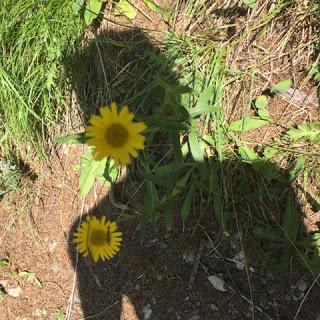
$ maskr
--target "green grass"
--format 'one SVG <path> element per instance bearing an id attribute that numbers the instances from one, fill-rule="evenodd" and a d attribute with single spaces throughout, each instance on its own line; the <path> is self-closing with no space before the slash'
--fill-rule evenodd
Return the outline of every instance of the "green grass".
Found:
<path id="1" fill-rule="evenodd" d="M 44 150 L 47 132 L 56 122 L 68 108 L 64 98 L 66 79 L 62 62 L 65 55 L 73 51 L 73 44 L 79 37 L 84 24 L 72 11 L 72 1 L 55 0 L 49 1 L 20 0 L 16 1 L 5 0 L 0 3 L 0 33 L 1 43 L 0 54 L 1 58 L 0 71 L 0 128 L 1 136 L 0 141 L 2 154 L 14 153 L 18 154 L 31 148 L 41 154 Z"/>

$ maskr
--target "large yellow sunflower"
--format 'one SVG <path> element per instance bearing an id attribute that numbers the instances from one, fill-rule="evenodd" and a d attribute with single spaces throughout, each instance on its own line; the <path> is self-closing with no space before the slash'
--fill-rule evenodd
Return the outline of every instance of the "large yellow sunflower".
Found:
<path id="1" fill-rule="evenodd" d="M 87 144 L 94 147 L 93 155 L 96 160 L 100 160 L 107 156 L 111 157 L 115 160 L 116 164 L 126 165 L 131 163 L 131 159 L 130 155 L 134 157 L 138 156 L 137 149 L 144 150 L 145 137 L 140 133 L 148 127 L 142 122 L 133 122 L 134 114 L 129 111 L 127 106 L 124 106 L 119 113 L 116 103 L 112 103 L 111 107 L 104 107 L 100 108 L 100 116 L 92 115 L 89 121 L 90 123 L 86 129 Z"/>
<path id="2" fill-rule="evenodd" d="M 74 234 L 73 242 L 78 244 L 76 248 L 78 251 L 86 257 L 90 254 L 94 262 L 97 262 L 100 258 L 104 261 L 109 259 L 113 257 L 120 249 L 120 244 L 122 240 L 122 233 L 117 230 L 117 226 L 116 222 L 112 222 L 107 220 L 106 216 L 104 216 L 100 219 L 94 216 L 93 217 L 87 216 L 86 221 L 83 221 L 80 226 Z"/>

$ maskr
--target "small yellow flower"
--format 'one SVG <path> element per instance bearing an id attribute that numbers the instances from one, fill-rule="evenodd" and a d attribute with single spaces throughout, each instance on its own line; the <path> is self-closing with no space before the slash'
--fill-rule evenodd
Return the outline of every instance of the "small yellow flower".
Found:
<path id="1" fill-rule="evenodd" d="M 87 216 L 86 221 L 83 221 L 80 226 L 74 234 L 73 242 L 78 244 L 76 250 L 78 251 L 86 257 L 90 254 L 94 262 L 97 262 L 100 257 L 103 261 L 108 260 L 114 256 L 120 249 L 120 244 L 122 240 L 122 233 L 117 231 L 117 226 L 116 222 L 112 222 L 107 220 L 106 216 L 104 216 L 100 219 L 94 216 L 93 217 Z"/>
<path id="2" fill-rule="evenodd" d="M 105 157 L 109 156 L 115 160 L 116 164 L 126 165 L 131 163 L 131 159 L 130 155 L 134 157 L 138 156 L 138 149 L 143 150 L 145 138 L 141 133 L 143 131 L 148 127 L 142 122 L 133 122 L 134 114 L 129 111 L 127 106 L 124 106 L 119 113 L 116 103 L 112 103 L 111 107 L 104 107 L 100 108 L 100 116 L 92 115 L 89 121 L 90 125 L 87 126 L 86 131 L 87 142 L 89 146 L 94 146 L 93 156 L 97 160 L 101 160 Z"/>

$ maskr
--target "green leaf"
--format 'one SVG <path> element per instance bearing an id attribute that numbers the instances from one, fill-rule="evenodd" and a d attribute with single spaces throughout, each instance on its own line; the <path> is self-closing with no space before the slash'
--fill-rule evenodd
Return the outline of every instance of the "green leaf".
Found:
<path id="1" fill-rule="evenodd" d="M 0 268 L 1 268 L 5 267 L 9 265 L 9 260 L 7 259 L 1 259 L 0 262 Z"/>
<path id="2" fill-rule="evenodd" d="M 103 180 L 108 182 L 113 183 L 115 182 L 117 178 L 119 173 L 119 169 L 114 160 L 109 158 L 107 162 L 106 163 L 104 171 L 101 178 L 103 178 Z"/>
<path id="3" fill-rule="evenodd" d="M 135 18 L 137 13 L 136 9 L 126 0 L 121 0 L 116 4 L 115 15 L 119 15 L 123 14 L 129 18 L 131 20 Z"/>
<path id="4" fill-rule="evenodd" d="M 24 279 L 28 282 L 37 286 L 38 288 L 42 288 L 42 286 L 41 282 L 38 277 L 37 277 L 35 273 L 27 271 L 20 271 L 19 273 L 18 271 L 18 276 Z"/>
<path id="5" fill-rule="evenodd" d="M 102 7 L 103 2 L 99 0 L 89 0 L 88 4 L 84 13 L 84 19 L 87 26 L 91 24 L 93 21 L 98 15 L 99 14 Z"/>
<path id="6" fill-rule="evenodd" d="M 150 128 L 158 128 L 165 131 L 180 131 L 187 130 L 188 126 L 187 125 L 182 123 L 178 123 L 177 120 L 170 119 L 167 117 L 155 116 L 149 117 L 151 116 L 140 116 L 139 122 L 141 120 L 145 122 L 148 126 Z"/>
<path id="7" fill-rule="evenodd" d="M 177 131 L 172 131 L 168 133 L 173 146 L 173 150 L 175 158 L 178 161 L 182 160 L 182 156 L 180 140 L 180 133 Z"/>
<path id="8" fill-rule="evenodd" d="M 145 205 L 153 209 L 155 209 L 158 205 L 160 202 L 160 201 L 157 189 L 153 182 L 149 180 L 150 181 L 146 181 L 146 190 L 145 201 Z"/>
<path id="9" fill-rule="evenodd" d="M 78 14 L 82 7 L 84 3 L 84 0 L 75 0 L 72 5 L 72 8 L 75 13 Z"/>
<path id="10" fill-rule="evenodd" d="M 298 158 L 295 164 L 294 168 L 292 168 L 289 172 L 289 180 L 290 182 L 294 181 L 297 177 L 299 173 L 303 168 L 305 164 L 305 158 L 302 156 Z"/>
<path id="11" fill-rule="evenodd" d="M 291 79 L 287 79 L 282 81 L 281 81 L 274 85 L 271 89 L 271 93 L 277 94 L 281 94 L 287 91 L 292 85 L 292 81 Z"/>
<path id="12" fill-rule="evenodd" d="M 258 154 L 252 149 L 245 146 L 241 146 L 240 148 L 239 146 L 239 153 L 242 159 L 245 161 L 252 163 L 253 168 L 263 177 L 268 179 L 275 178 L 279 176 L 279 171 L 277 167 L 273 164 L 260 158 Z"/>
<path id="13" fill-rule="evenodd" d="M 291 191 L 289 191 L 287 199 L 286 209 L 285 210 L 283 218 L 283 229 L 286 236 L 291 242 L 295 242 L 298 236 L 300 228 L 301 223 L 300 218 L 301 218 L 298 210 L 296 201 L 294 193 Z"/>
<path id="14" fill-rule="evenodd" d="M 165 78 L 159 77 L 157 77 L 156 80 L 157 84 L 163 89 L 167 91 L 176 95 L 189 93 L 193 91 L 192 90 L 190 87 L 178 84 L 177 82 L 171 81 Z"/>
<path id="15" fill-rule="evenodd" d="M 229 129 L 227 130 L 238 132 L 244 132 L 249 130 L 258 128 L 270 123 L 270 121 L 255 117 L 250 117 L 252 118 L 246 118 L 237 120 L 233 122 L 227 127 Z"/>
<path id="16" fill-rule="evenodd" d="M 102 159 L 101 161 L 97 161 L 93 159 L 93 157 L 89 155 L 90 156 L 84 157 L 82 158 L 81 165 L 81 172 L 79 180 L 79 193 L 81 197 L 85 197 L 88 194 L 92 187 L 97 177 L 102 177 L 104 173 L 106 164 L 106 158 Z"/>
<path id="17" fill-rule="evenodd" d="M 71 134 L 63 136 L 57 137 L 54 140 L 55 143 L 60 144 L 84 144 L 86 141 L 85 133 L 83 132 L 84 133 L 75 134 Z"/>
<path id="18" fill-rule="evenodd" d="M 189 133 L 188 135 L 190 148 L 193 159 L 197 162 L 203 163 L 204 162 L 204 158 L 203 151 L 200 144 L 198 140 L 198 134 L 196 130 L 197 129 L 192 129 Z"/>
<path id="19" fill-rule="evenodd" d="M 162 8 L 153 1 L 149 0 L 143 0 L 146 5 L 153 11 L 161 15 L 163 19 L 166 23 L 168 23 L 170 19 L 170 15 L 166 10 Z"/>
<path id="20" fill-rule="evenodd" d="M 255 227 L 252 232 L 258 238 L 262 240 L 276 241 L 281 240 L 281 238 L 277 232 L 273 228 L 267 227 L 266 228 L 262 227 Z"/>
<path id="21" fill-rule="evenodd" d="M 296 142 L 294 141 L 303 140 L 301 139 L 306 140 L 312 142 L 319 142 L 320 140 L 320 124 L 313 124 L 309 125 L 305 124 L 299 124 L 297 128 L 293 128 L 287 131 L 286 135 L 285 137 L 291 141 Z"/>
<path id="22" fill-rule="evenodd" d="M 191 117 L 195 117 L 202 114 L 207 114 L 213 111 L 212 106 L 209 101 L 212 97 L 213 93 L 213 87 L 211 86 L 205 88 L 199 97 L 196 104 L 194 108 L 189 109 L 189 111 L 188 111 Z"/>
<path id="23" fill-rule="evenodd" d="M 239 149 L 239 153 L 242 159 L 242 160 L 250 162 L 252 162 L 260 159 L 257 153 L 252 149 L 245 146 L 240 146 Z"/>
<path id="24" fill-rule="evenodd" d="M 256 2 L 256 0 L 242 0 L 244 4 L 251 8 L 253 8 L 255 6 Z"/>
<path id="25" fill-rule="evenodd" d="M 190 175 L 192 172 L 192 170 L 191 170 L 188 172 L 181 178 L 176 182 L 171 194 L 171 196 L 175 196 L 179 194 L 182 190 L 184 190 L 189 179 Z"/>
<path id="26" fill-rule="evenodd" d="M 57 310 L 54 312 L 54 316 L 56 320 L 65 320 L 65 314 L 60 311 L 61 310 Z"/>
<path id="27" fill-rule="evenodd" d="M 268 100 L 266 96 L 265 95 L 261 95 L 256 98 L 255 103 L 256 108 L 261 109 L 266 108 L 266 107 L 268 104 Z"/>
<path id="28" fill-rule="evenodd" d="M 180 212 L 183 221 L 184 223 L 190 213 L 191 206 L 194 195 L 194 187 L 192 184 L 191 187 L 188 192 L 185 198 Z"/>
<path id="29" fill-rule="evenodd" d="M 272 146 L 267 146 L 264 150 L 263 155 L 264 153 L 264 158 L 267 160 L 271 159 L 273 156 L 279 153 L 279 149 L 276 148 Z"/>
<path id="30" fill-rule="evenodd" d="M 273 121 L 273 119 L 270 114 L 268 110 L 266 109 L 258 109 L 258 111 L 257 111 L 260 118 L 269 122 L 270 123 L 274 122 Z"/>
<path id="31" fill-rule="evenodd" d="M 182 162 L 178 161 L 176 161 L 171 163 L 163 165 L 160 165 L 153 169 L 153 171 L 157 176 L 161 176 L 161 177 L 169 174 L 178 170 L 180 170 L 185 166 Z"/>

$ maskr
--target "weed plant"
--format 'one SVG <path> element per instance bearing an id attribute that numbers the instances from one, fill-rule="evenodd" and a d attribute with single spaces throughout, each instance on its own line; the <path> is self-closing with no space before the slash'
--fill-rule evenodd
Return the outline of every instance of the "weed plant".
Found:
<path id="1" fill-rule="evenodd" d="M 73 1 L 56 0 L 48 1 L 21 0 L 15 1 L 5 0 L 0 3 L 0 36 L 1 42 L 0 57 L 0 137 L 1 153 L 6 154 L 13 153 L 20 154 L 22 150 L 26 151 L 31 148 L 39 154 L 43 153 L 47 138 L 46 133 L 58 120 L 63 122 L 62 116 L 68 108 L 64 98 L 66 83 L 66 79 L 62 62 L 64 56 L 73 50 L 74 41 L 79 38 L 84 23 L 73 13 L 72 5 Z"/>

